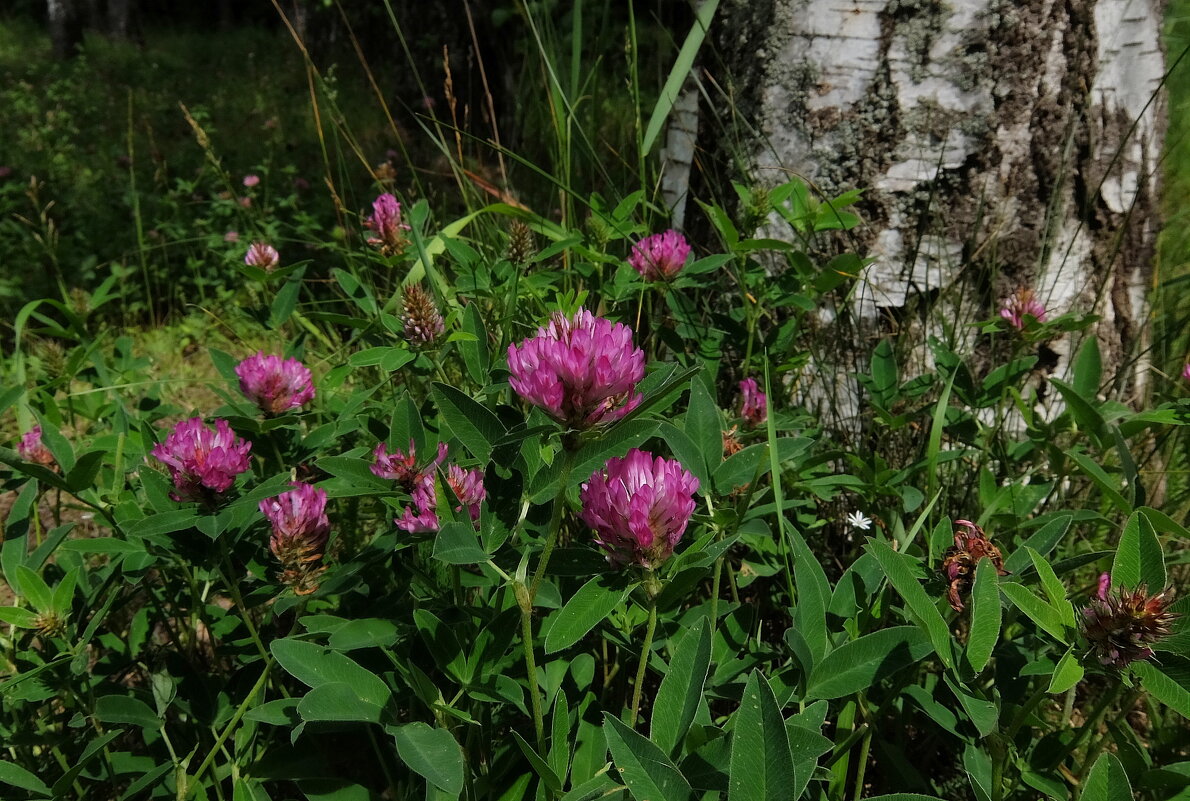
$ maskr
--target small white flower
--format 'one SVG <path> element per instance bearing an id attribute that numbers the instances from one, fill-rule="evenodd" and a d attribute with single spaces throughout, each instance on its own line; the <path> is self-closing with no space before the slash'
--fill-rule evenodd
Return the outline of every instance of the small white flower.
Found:
<path id="1" fill-rule="evenodd" d="M 868 518 L 860 511 L 851 512 L 847 517 L 847 521 L 853 528 L 865 531 L 869 530 L 873 521 Z"/>

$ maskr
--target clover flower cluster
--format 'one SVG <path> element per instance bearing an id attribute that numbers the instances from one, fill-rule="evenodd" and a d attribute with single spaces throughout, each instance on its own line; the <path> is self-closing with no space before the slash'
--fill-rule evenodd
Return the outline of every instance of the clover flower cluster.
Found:
<path id="1" fill-rule="evenodd" d="M 410 226 L 402 222 L 401 205 L 392 194 L 384 193 L 377 197 L 372 203 L 373 213 L 365 220 L 365 226 L 374 233 L 367 237 L 368 244 L 378 248 L 384 255 L 392 255 L 403 251 L 408 242 L 404 232 L 410 230 Z"/>
<path id="2" fill-rule="evenodd" d="M 1021 331 L 1025 326 L 1029 316 L 1039 323 L 1046 322 L 1047 314 L 1045 307 L 1036 299 L 1034 292 L 1030 289 L 1023 288 L 1016 292 L 999 312 L 1000 316 L 1016 329 Z"/>
<path id="3" fill-rule="evenodd" d="M 448 455 L 448 446 L 440 442 L 435 459 L 423 465 L 418 465 L 415 440 L 410 439 L 408 452 L 397 450 L 390 454 L 385 443 L 379 443 L 374 452 L 374 462 L 369 469 L 379 477 L 395 481 L 411 495 L 412 505 L 405 507 L 401 516 L 394 521 L 397 527 L 409 533 L 432 533 L 439 530 L 440 522 L 437 512 L 436 472 Z M 481 504 L 486 496 L 482 471 L 475 469 L 466 470 L 452 463 L 448 467 L 446 481 L 461 504 L 455 509 L 460 512 L 465 505 L 473 522 L 478 522 Z"/>
<path id="4" fill-rule="evenodd" d="M 649 236 L 634 245 L 629 260 L 630 265 L 645 279 L 651 281 L 669 281 L 676 277 L 684 266 L 691 251 L 690 245 L 681 234 L 673 230 Z"/>
<path id="5" fill-rule="evenodd" d="M 271 272 L 279 266 L 280 256 L 277 250 L 272 246 L 266 243 L 258 241 L 252 243 L 249 247 L 244 258 L 244 264 L 255 267 Z"/>
<path id="6" fill-rule="evenodd" d="M 23 434 L 17 447 L 17 453 L 24 461 L 49 467 L 55 464 L 55 459 L 52 453 L 42 442 L 42 429 L 40 425 L 34 425 L 31 429 Z"/>
<path id="7" fill-rule="evenodd" d="M 299 361 L 293 358 L 282 360 L 280 356 L 259 352 L 239 362 L 235 371 L 240 380 L 240 388 L 244 395 L 267 414 L 280 414 L 300 407 L 312 400 L 315 394 L 311 372 Z"/>
<path id="8" fill-rule="evenodd" d="M 259 509 L 272 526 L 269 549 L 283 566 L 279 578 L 282 583 L 293 588 L 296 594 L 309 594 L 318 588 L 317 579 L 325 569 L 319 564 L 324 556 L 330 532 L 330 523 L 325 511 L 328 496 L 324 490 L 302 482 L 292 482 L 293 488 L 275 497 L 263 500 L 259 504 Z"/>
<path id="9" fill-rule="evenodd" d="M 611 458 L 581 486 L 582 520 L 595 531 L 595 543 L 606 551 L 609 563 L 617 567 L 633 564 L 653 570 L 671 556 L 687 527 L 695 507 L 694 495 L 700 482 L 676 460 L 670 460 L 633 448 L 622 458 Z"/>
<path id="10" fill-rule="evenodd" d="M 1112 591 L 1110 574 L 1104 573 L 1099 578 L 1098 589 L 1082 612 L 1082 631 L 1101 665 L 1123 670 L 1131 662 L 1149 659 L 1154 653 L 1152 645 L 1171 634 L 1171 624 L 1178 616 L 1168 610 L 1173 602 L 1173 589 L 1166 589 L 1153 595 L 1148 595 L 1148 589 L 1144 584 L 1129 591 L 1121 586 Z"/>
<path id="11" fill-rule="evenodd" d="M 431 296 L 418 284 L 411 284 L 403 288 L 403 311 L 401 319 L 406 339 L 415 346 L 422 346 L 431 344 L 442 336 L 445 330 L 443 318 Z"/>
<path id="12" fill-rule="evenodd" d="M 633 345 L 631 328 L 595 316 L 581 307 L 571 318 L 556 312 L 545 327 L 539 328 L 536 336 L 508 348 L 509 383 L 522 398 L 539 407 L 556 420 L 572 428 L 584 429 L 617 421 L 641 403 L 642 396 L 636 392 L 636 385 L 643 378 L 645 370 L 645 353 Z"/>
<path id="13" fill-rule="evenodd" d="M 739 382 L 740 398 L 739 406 L 740 410 L 740 415 L 746 425 L 754 428 L 763 424 L 767 418 L 767 395 L 760 390 L 756 379 L 748 377 Z"/>
<path id="14" fill-rule="evenodd" d="M 975 570 L 979 560 L 986 557 L 991 560 L 999 575 L 1006 575 L 1003 565 L 1002 555 L 998 547 L 992 544 L 982 528 L 970 521 L 961 519 L 954 522 L 956 527 L 953 532 L 954 544 L 943 553 L 942 571 L 948 585 L 948 600 L 952 608 L 957 612 L 962 612 L 964 608 L 963 599 L 969 595 L 973 587 Z"/>
<path id="15" fill-rule="evenodd" d="M 152 450 L 152 455 L 169 468 L 174 487 L 170 497 L 177 501 L 198 501 L 210 503 L 231 487 L 237 475 L 248 470 L 251 444 L 235 436 L 226 420 L 217 420 L 213 431 L 199 416 L 178 423 L 163 443 L 158 443 Z"/>

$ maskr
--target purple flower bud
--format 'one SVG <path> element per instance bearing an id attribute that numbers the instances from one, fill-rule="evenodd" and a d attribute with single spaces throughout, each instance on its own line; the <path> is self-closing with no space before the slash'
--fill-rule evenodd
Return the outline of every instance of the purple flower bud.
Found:
<path id="1" fill-rule="evenodd" d="M 650 281 L 671 280 L 682 270 L 691 251 L 691 247 L 680 233 L 671 229 L 662 233 L 651 235 L 637 243 L 633 248 L 628 262 L 641 276 Z"/>
<path id="2" fill-rule="evenodd" d="M 618 567 L 633 563 L 652 570 L 670 556 L 685 531 L 695 507 L 694 494 L 699 489 L 699 481 L 676 460 L 669 460 L 632 448 L 625 457 L 609 459 L 604 468 L 594 473 L 581 489 L 582 519 L 596 531 L 595 543 L 606 550 L 609 563 Z"/>
<path id="3" fill-rule="evenodd" d="M 249 174 L 243 177 L 242 183 L 246 187 L 251 188 L 257 186 L 260 182 L 260 177 L 255 174 Z"/>
<path id="4" fill-rule="evenodd" d="M 1182 378 L 1190 381 L 1190 363 L 1187 363 L 1184 367 L 1182 373 Z"/>
<path id="5" fill-rule="evenodd" d="M 1000 311 L 1000 316 L 1007 321 L 1015 328 L 1020 330 L 1026 326 L 1026 316 L 1032 317 L 1036 322 L 1041 323 L 1046 321 L 1046 310 L 1036 298 L 1033 291 L 1029 289 L 1020 289 L 1013 297 L 1009 299 Z"/>
<path id="6" fill-rule="evenodd" d="M 259 509 L 272 525 L 272 532 L 269 543 L 271 552 L 285 566 L 292 567 L 322 559 L 329 536 L 330 526 L 325 510 L 328 496 L 324 490 L 302 482 L 293 482 L 293 489 L 259 502 Z"/>
<path id="7" fill-rule="evenodd" d="M 739 382 L 739 387 L 741 395 L 740 404 L 740 414 L 745 423 L 751 427 L 756 427 L 764 423 L 767 418 L 767 397 L 759 388 L 755 379 L 747 378 Z"/>
<path id="8" fill-rule="evenodd" d="M 48 467 L 55 463 L 54 456 L 42 442 L 42 430 L 40 425 L 34 425 L 31 429 L 23 434 L 17 448 L 17 453 L 24 461 L 38 464 Z"/>
<path id="9" fill-rule="evenodd" d="M 280 356 L 258 353 L 239 362 L 235 371 L 240 380 L 240 387 L 245 396 L 268 414 L 278 414 L 301 407 L 312 399 L 315 394 L 310 371 L 299 361 L 293 358 L 282 360 Z"/>
<path id="10" fill-rule="evenodd" d="M 171 496 L 176 501 L 194 500 L 209 501 L 232 486 L 237 475 L 248 470 L 251 444 L 235 436 L 225 419 L 216 420 L 214 432 L 204 424 L 202 418 L 196 417 L 178 423 L 163 443 L 156 444 L 151 453 L 170 469 L 175 489 Z"/>
<path id="11" fill-rule="evenodd" d="M 365 226 L 375 233 L 367 238 L 369 244 L 379 248 L 388 256 L 403 250 L 407 243 L 404 231 L 411 230 L 409 226 L 402 222 L 400 204 L 392 194 L 386 193 L 377 197 L 373 203 L 373 213 L 365 222 Z"/>
<path id="12" fill-rule="evenodd" d="M 455 508 L 459 512 L 465 505 L 473 522 L 477 522 L 480 515 L 480 506 L 487 494 L 483 482 L 483 472 L 478 469 L 465 470 L 452 463 L 448 468 L 447 475 L 447 482 L 462 505 Z"/>
<path id="13" fill-rule="evenodd" d="M 589 311 L 580 308 L 572 319 L 555 312 L 547 327 L 538 329 L 537 336 L 523 341 L 520 346 L 510 345 L 508 351 L 511 387 L 524 399 L 540 407 L 558 421 L 575 428 L 585 428 L 618 420 L 637 406 L 644 398 L 634 390 L 646 371 L 644 351 L 633 346 L 631 329 L 624 325 L 593 316 Z"/>
<path id="14" fill-rule="evenodd" d="M 249 266 L 257 267 L 269 272 L 273 271 L 279 264 L 279 252 L 269 244 L 257 241 L 251 244 L 244 258 L 244 263 Z"/>

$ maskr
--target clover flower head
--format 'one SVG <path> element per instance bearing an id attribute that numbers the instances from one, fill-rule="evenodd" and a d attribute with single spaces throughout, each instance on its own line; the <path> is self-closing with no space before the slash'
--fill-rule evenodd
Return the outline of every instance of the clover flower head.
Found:
<path id="1" fill-rule="evenodd" d="M 269 544 L 271 552 L 285 566 L 290 568 L 320 560 L 324 554 L 330 531 L 330 524 L 325 511 L 328 496 L 324 490 L 302 482 L 292 482 L 292 489 L 260 502 L 259 509 L 273 526 Z"/>
<path id="2" fill-rule="evenodd" d="M 473 522 L 478 522 L 481 508 L 481 504 L 486 496 L 486 492 L 483 482 L 483 472 L 478 469 L 464 469 L 454 464 L 448 466 L 446 480 L 461 504 L 455 511 L 460 511 L 465 505 Z"/>
<path id="3" fill-rule="evenodd" d="M 1186 363 L 1184 367 L 1182 373 L 1182 378 L 1190 381 L 1190 363 Z"/>
<path id="4" fill-rule="evenodd" d="M 42 442 L 42 429 L 40 425 L 34 425 L 31 429 L 23 434 L 17 447 L 17 453 L 24 461 L 38 464 L 48 467 L 55 463 L 54 456 Z"/>
<path id="5" fill-rule="evenodd" d="M 432 470 L 419 478 L 411 493 L 413 505 L 404 509 L 402 516 L 394 521 L 398 529 L 411 533 L 433 533 L 439 530 L 440 522 L 436 512 L 437 502 L 434 474 Z"/>
<path id="6" fill-rule="evenodd" d="M 749 427 L 756 427 L 764 423 L 767 418 L 767 396 L 759 388 L 757 381 L 752 378 L 746 378 L 739 382 L 740 398 L 740 416 Z"/>
<path id="7" fill-rule="evenodd" d="M 947 599 L 954 610 L 960 613 L 964 608 L 962 597 L 970 594 L 974 581 L 974 576 L 978 561 L 986 557 L 991 560 L 999 575 L 1008 575 L 1003 567 L 1003 559 L 999 548 L 991 543 L 984 531 L 970 520 L 955 520 L 954 545 L 943 553 L 942 572 L 949 586 Z"/>
<path id="8" fill-rule="evenodd" d="M 522 398 L 539 407 L 560 422 L 575 428 L 586 428 L 616 421 L 638 406 L 643 398 L 635 389 L 645 372 L 645 353 L 632 344 L 632 331 L 625 325 L 594 316 L 581 307 L 572 318 L 555 312 L 547 326 L 538 329 L 537 335 L 509 348 L 510 385 Z"/>
<path id="9" fill-rule="evenodd" d="M 402 222 L 400 204 L 392 194 L 383 193 L 373 201 L 373 212 L 365 222 L 365 226 L 374 233 L 366 239 L 369 244 L 379 248 L 386 256 L 402 251 L 408 242 L 403 232 L 410 230 L 410 226 Z"/>
<path id="10" fill-rule="evenodd" d="M 299 408 L 309 402 L 315 395 L 311 372 L 297 359 L 291 358 L 283 360 L 279 355 L 258 353 L 240 362 L 236 368 L 242 393 L 267 414 L 280 414 L 290 410 Z"/>
<path id="11" fill-rule="evenodd" d="M 695 508 L 694 493 L 699 489 L 699 481 L 676 460 L 670 460 L 633 448 L 625 457 L 609 459 L 604 468 L 595 472 L 581 488 L 582 520 L 595 530 L 595 543 L 606 551 L 608 562 L 617 567 L 633 564 L 653 570 L 670 556 L 683 535 Z"/>
<path id="12" fill-rule="evenodd" d="M 380 442 L 374 450 L 374 461 L 370 468 L 371 472 L 378 477 L 397 481 L 406 491 L 413 492 L 426 476 L 432 477 L 437 468 L 446 458 L 448 449 L 446 443 L 439 443 L 436 458 L 426 465 L 419 466 L 417 462 L 415 441 L 411 438 L 409 444 L 409 449 L 407 453 L 398 449 L 388 454 L 386 443 Z"/>
<path id="13" fill-rule="evenodd" d="M 255 174 L 248 174 L 243 177 L 242 182 L 243 186 L 250 188 L 259 185 L 261 178 Z"/>
<path id="14" fill-rule="evenodd" d="M 230 488 L 236 476 L 249 469 L 249 454 L 252 444 L 236 436 L 225 419 L 216 420 L 214 430 L 207 426 L 199 416 L 178 423 L 163 443 L 158 443 L 151 453 L 169 468 L 175 489 L 170 496 L 177 501 L 212 501 L 219 494 Z"/>
<path id="15" fill-rule="evenodd" d="M 681 234 L 673 230 L 663 232 L 649 236 L 634 245 L 629 260 L 630 265 L 644 278 L 651 281 L 672 280 L 683 268 L 692 248 Z"/>
<path id="16" fill-rule="evenodd" d="M 1006 320 L 1017 330 L 1022 330 L 1026 324 L 1026 317 L 1032 317 L 1037 323 L 1045 323 L 1047 316 L 1046 308 L 1036 299 L 1033 289 L 1023 288 L 1016 292 L 1014 296 L 1008 300 L 1000 311 L 1000 317 Z"/>
<path id="17" fill-rule="evenodd" d="M 278 250 L 266 243 L 258 241 L 252 243 L 248 249 L 244 258 L 244 263 L 249 266 L 254 266 L 269 272 L 273 271 L 278 267 L 280 260 Z"/>
<path id="18" fill-rule="evenodd" d="M 1152 645 L 1171 634 L 1171 624 L 1179 616 L 1168 611 L 1173 602 L 1173 590 L 1168 588 L 1150 597 L 1146 586 L 1142 585 L 1130 591 L 1121 586 L 1112 594 L 1110 574 L 1105 573 L 1100 576 L 1097 593 L 1082 610 L 1082 631 L 1101 664 L 1121 670 L 1132 662 L 1148 659 L 1153 655 Z"/>

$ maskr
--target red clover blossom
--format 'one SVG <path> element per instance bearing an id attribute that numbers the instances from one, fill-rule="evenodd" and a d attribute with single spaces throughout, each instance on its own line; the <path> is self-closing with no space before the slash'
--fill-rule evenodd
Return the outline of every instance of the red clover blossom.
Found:
<path id="1" fill-rule="evenodd" d="M 410 230 L 410 226 L 402 222 L 400 204 L 392 194 L 386 193 L 377 197 L 373 203 L 373 213 L 365 222 L 365 226 L 373 231 L 374 235 L 367 237 L 368 244 L 380 248 L 385 255 L 401 252 L 408 242 L 403 232 Z"/>
<path id="2" fill-rule="evenodd" d="M 456 507 L 456 511 L 460 511 L 465 505 L 473 522 L 479 521 L 481 502 L 486 498 L 486 491 L 483 482 L 483 472 L 478 469 L 466 470 L 452 463 L 448 468 L 446 480 L 462 506 Z"/>
<path id="3" fill-rule="evenodd" d="M 545 327 L 539 328 L 537 336 L 524 340 L 520 346 L 510 345 L 508 351 L 511 386 L 522 398 L 539 407 L 560 422 L 575 428 L 585 428 L 618 420 L 635 408 L 644 397 L 634 391 L 645 372 L 645 353 L 632 344 L 632 331 L 625 325 L 594 316 L 588 311 L 580 308 L 572 318 L 556 312 Z"/>
<path id="4" fill-rule="evenodd" d="M 269 272 L 273 271 L 278 267 L 280 260 L 278 250 L 266 243 L 258 241 L 251 244 L 244 258 L 244 263 L 249 266 L 254 266 Z"/>
<path id="5" fill-rule="evenodd" d="M 235 436 L 226 420 L 216 420 L 213 432 L 198 416 L 178 423 L 163 443 L 158 443 L 151 453 L 170 469 L 175 489 L 170 496 L 177 501 L 201 500 L 207 501 L 230 488 L 237 475 L 248 470 L 251 444 Z"/>
<path id="6" fill-rule="evenodd" d="M 750 427 L 756 427 L 764 423 L 767 417 L 767 396 L 759 389 L 757 381 L 752 378 L 747 378 L 739 382 L 741 397 L 740 404 L 741 416 L 746 424 Z"/>
<path id="7" fill-rule="evenodd" d="M 665 232 L 649 236 L 634 245 L 629 260 L 630 264 L 641 276 L 650 281 L 671 280 L 682 270 L 691 251 L 691 247 L 678 231 L 669 230 Z"/>
<path id="8" fill-rule="evenodd" d="M 282 360 L 280 356 L 258 353 L 240 362 L 235 371 L 240 380 L 241 392 L 267 414 L 280 414 L 290 410 L 299 408 L 310 401 L 315 395 L 311 372 L 299 361 L 293 358 Z"/>
<path id="9" fill-rule="evenodd" d="M 1022 330 L 1026 324 L 1026 316 L 1031 317 L 1039 323 L 1045 322 L 1047 313 L 1044 307 L 1036 298 L 1033 291 L 1026 288 L 1018 291 L 1013 297 L 1009 299 L 1000 311 L 1000 316 L 1011 324 L 1015 329 Z"/>
<path id="10" fill-rule="evenodd" d="M 650 569 L 656 568 L 670 556 L 683 535 L 695 508 L 694 493 L 699 489 L 699 481 L 676 460 L 668 460 L 637 449 L 631 449 L 624 458 L 612 458 L 581 487 L 582 520 L 595 530 L 595 542 L 606 551 L 608 562 L 617 567 L 634 564 Z"/>
<path id="11" fill-rule="evenodd" d="M 283 565 L 291 567 L 321 559 L 324 554 L 330 531 L 330 524 L 325 511 L 328 496 L 324 490 L 305 483 L 293 482 L 293 488 L 275 497 L 260 501 L 259 509 L 271 524 L 270 550 Z"/>
<path id="12" fill-rule="evenodd" d="M 1082 611 L 1083 621 L 1082 629 L 1100 663 L 1121 670 L 1131 662 L 1149 659 L 1153 654 L 1152 644 L 1171 634 L 1171 624 L 1178 616 L 1168 611 L 1173 601 L 1173 593 L 1170 588 L 1149 597 L 1146 585 L 1142 585 L 1130 591 L 1118 586 L 1115 595 L 1111 593 L 1111 580 L 1108 573 L 1100 575 L 1098 591 Z"/>
<path id="13" fill-rule="evenodd" d="M 42 430 L 40 425 L 34 425 L 31 429 L 23 434 L 17 448 L 17 453 L 24 461 L 38 464 L 49 467 L 55 463 L 54 456 L 42 442 Z"/>

